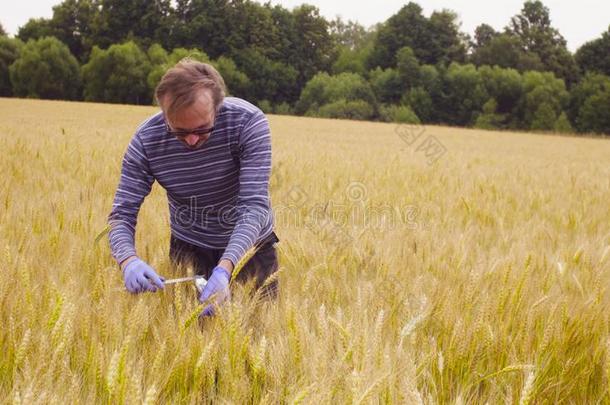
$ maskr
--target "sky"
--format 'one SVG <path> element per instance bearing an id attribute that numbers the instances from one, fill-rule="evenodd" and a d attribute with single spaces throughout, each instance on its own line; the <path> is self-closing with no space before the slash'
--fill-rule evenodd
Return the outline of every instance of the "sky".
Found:
<path id="1" fill-rule="evenodd" d="M 580 0 L 576 1 L 560 0 L 543 0 L 544 4 L 550 9 L 552 25 L 557 28 L 567 41 L 568 47 L 572 52 L 586 42 L 598 38 L 610 26 L 610 0 Z M 514 15 L 520 11 L 524 0 L 502 0 L 498 1 L 482 0 L 463 0 L 458 2 L 446 0 L 415 0 L 423 7 L 425 16 L 429 16 L 432 11 L 447 8 L 458 13 L 462 25 L 461 30 L 471 35 L 479 24 L 486 23 L 498 30 L 503 29 Z M 272 4 L 280 4 L 290 9 L 306 2 L 318 7 L 322 15 L 329 19 L 340 16 L 345 20 L 354 20 L 367 27 L 384 21 L 399 10 L 409 0 L 380 0 L 376 1 L 350 0 L 271 0 Z M 52 6 L 61 3 L 61 0 L 22 0 L 18 1 L 0 0 L 0 23 L 9 34 L 14 35 L 17 31 L 29 18 L 40 17 L 48 18 L 52 16 Z"/>

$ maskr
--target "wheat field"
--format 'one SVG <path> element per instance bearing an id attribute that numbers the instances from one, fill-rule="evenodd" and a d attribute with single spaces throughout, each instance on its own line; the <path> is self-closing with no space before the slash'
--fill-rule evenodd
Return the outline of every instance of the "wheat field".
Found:
<path id="1" fill-rule="evenodd" d="M 273 144 L 273 168 L 270 188 L 278 236 L 280 296 L 276 303 L 262 302 L 249 294 L 250 285 L 233 284 L 233 300 L 213 319 L 202 324 L 196 320 L 200 310 L 193 284 L 168 285 L 163 292 L 134 295 L 127 294 L 103 233 L 118 180 L 122 155 L 137 125 L 157 109 L 149 107 L 0 99 L 1 198 L 0 269 L 0 403 L 103 403 L 342 403 L 440 404 L 501 403 L 610 403 L 610 140 L 348 121 L 270 116 Z M 173 269 L 168 260 L 169 228 L 165 191 L 156 185 L 139 213 L 137 252 L 166 278 L 184 276 L 190 269 Z M 430 157 L 426 142 L 442 147 L 443 153 Z"/>

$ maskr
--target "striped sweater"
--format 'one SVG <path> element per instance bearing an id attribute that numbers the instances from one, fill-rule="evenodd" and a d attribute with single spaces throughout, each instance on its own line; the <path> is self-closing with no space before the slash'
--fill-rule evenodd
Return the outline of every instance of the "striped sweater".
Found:
<path id="1" fill-rule="evenodd" d="M 167 134 L 163 114 L 159 112 L 142 123 L 137 129 L 129 144 L 123 159 L 121 174 L 112 209 L 108 219 L 111 226 L 109 239 L 112 255 L 119 263 L 136 253 L 134 237 L 139 209 L 144 199 L 148 195 L 155 180 L 167 191 L 169 207 L 171 233 L 177 238 L 203 248 L 224 249 L 221 259 L 229 259 L 235 265 L 251 246 L 270 235 L 273 230 L 273 215 L 271 210 L 268 185 L 271 167 L 271 143 L 268 122 L 261 110 L 244 100 L 227 96 L 216 116 L 213 133 L 206 143 L 197 150 L 190 150 L 173 136 Z"/>

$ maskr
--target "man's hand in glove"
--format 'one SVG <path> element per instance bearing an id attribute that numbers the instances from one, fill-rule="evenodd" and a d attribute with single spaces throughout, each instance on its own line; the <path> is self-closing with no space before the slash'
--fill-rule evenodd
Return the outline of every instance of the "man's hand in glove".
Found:
<path id="1" fill-rule="evenodd" d="M 202 311 L 201 316 L 206 317 L 213 316 L 215 313 L 214 305 L 219 305 L 225 301 L 230 299 L 231 296 L 229 288 L 229 283 L 231 276 L 229 272 L 221 266 L 216 266 L 213 270 L 212 274 L 208 280 L 206 285 L 199 297 L 199 302 L 204 303 L 213 295 L 215 296 L 214 301 Z"/>
<path id="2" fill-rule="evenodd" d="M 139 258 L 135 257 L 128 262 L 123 268 L 123 276 L 127 290 L 132 293 L 138 293 L 148 291 L 155 292 L 159 289 L 163 289 L 165 279 L 161 277 L 147 264 Z"/>

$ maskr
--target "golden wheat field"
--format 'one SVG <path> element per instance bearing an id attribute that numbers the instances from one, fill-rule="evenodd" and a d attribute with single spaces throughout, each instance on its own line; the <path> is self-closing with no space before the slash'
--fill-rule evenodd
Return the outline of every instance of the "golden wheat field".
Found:
<path id="1" fill-rule="evenodd" d="M 149 107 L 0 99 L 0 224 L 0 344 L 0 402 L 29 404 L 100 403 L 348 403 L 432 404 L 509 403 L 610 403 L 610 140 L 305 118 L 270 116 L 273 144 L 273 170 L 270 188 L 279 242 L 281 295 L 277 303 L 260 302 L 247 293 L 249 286 L 234 285 L 233 300 L 212 320 L 200 325 L 194 284 L 167 286 L 164 292 L 131 295 L 124 290 L 121 274 L 111 257 L 104 230 L 118 180 L 122 155 L 137 125 L 157 109 Z M 183 276 L 188 269 L 173 269 L 168 260 L 169 222 L 165 192 L 156 185 L 139 214 L 137 252 L 166 278 Z"/>

